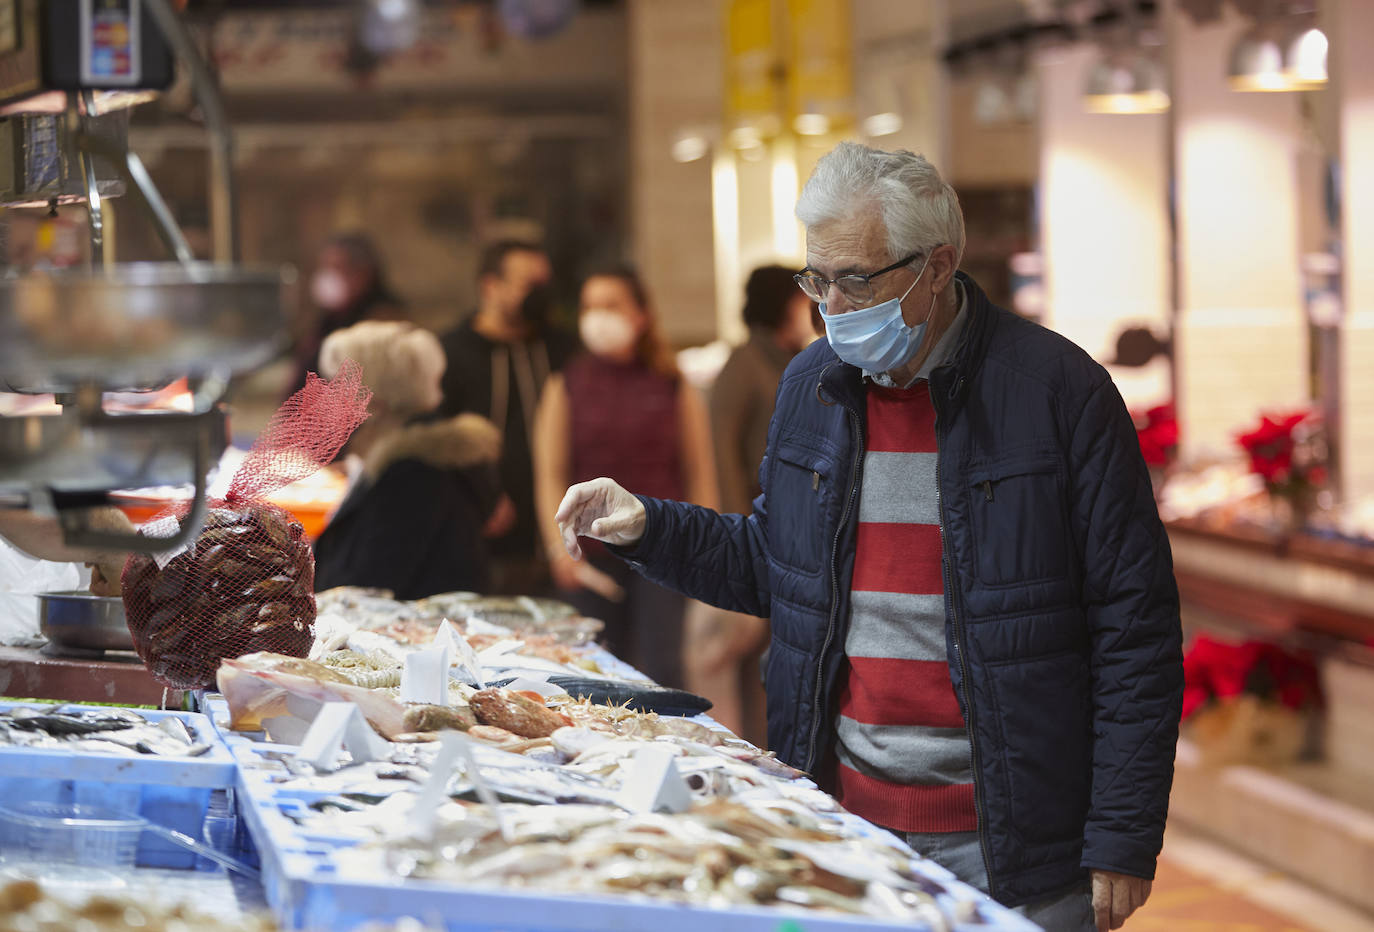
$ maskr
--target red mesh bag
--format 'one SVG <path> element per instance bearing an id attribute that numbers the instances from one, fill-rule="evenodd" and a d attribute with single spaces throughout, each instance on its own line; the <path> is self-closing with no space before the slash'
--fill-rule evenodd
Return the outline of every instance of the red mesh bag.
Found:
<path id="1" fill-rule="evenodd" d="M 312 474 L 332 460 L 365 417 L 371 392 L 363 386 L 360 368 L 349 360 L 334 379 L 326 381 L 310 373 L 305 386 L 282 404 L 235 474 L 224 500 L 211 500 L 203 526 L 195 541 L 181 551 L 131 555 L 122 574 L 123 601 L 128 625 L 136 650 L 150 672 L 165 685 L 183 690 L 213 686 L 221 660 L 261 650 L 305 657 L 312 644 L 315 615 L 313 553 L 300 523 L 286 511 L 264 500 L 270 493 Z M 189 510 L 189 504 L 169 509 L 141 531 L 148 537 L 172 536 Z"/>

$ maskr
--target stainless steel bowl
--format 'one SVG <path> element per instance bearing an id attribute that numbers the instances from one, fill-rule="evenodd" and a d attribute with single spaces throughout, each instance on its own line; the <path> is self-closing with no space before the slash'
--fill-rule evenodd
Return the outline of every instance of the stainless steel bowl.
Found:
<path id="1" fill-rule="evenodd" d="M 121 263 L 97 270 L 71 269 L 0 279 L 0 379 L 17 391 L 63 392 L 92 383 L 106 389 L 159 386 L 184 375 L 233 374 L 259 368 L 287 345 L 286 310 L 291 304 L 295 275 L 289 268 L 228 266 L 206 263 Z"/>
<path id="2" fill-rule="evenodd" d="M 98 596 L 81 591 L 43 593 L 38 595 L 39 605 L 40 632 L 55 645 L 86 650 L 133 650 L 133 645 L 126 621 L 122 600 L 117 597 Z"/>

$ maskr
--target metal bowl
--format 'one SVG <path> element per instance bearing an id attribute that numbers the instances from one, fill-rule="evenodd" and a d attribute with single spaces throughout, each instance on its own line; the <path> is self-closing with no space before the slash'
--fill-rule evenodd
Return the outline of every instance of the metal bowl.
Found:
<path id="1" fill-rule="evenodd" d="M 80 591 L 42 593 L 37 596 L 39 603 L 40 632 L 57 646 L 89 650 L 133 650 L 133 645 L 126 621 L 122 600 L 117 597 L 97 596 Z"/>

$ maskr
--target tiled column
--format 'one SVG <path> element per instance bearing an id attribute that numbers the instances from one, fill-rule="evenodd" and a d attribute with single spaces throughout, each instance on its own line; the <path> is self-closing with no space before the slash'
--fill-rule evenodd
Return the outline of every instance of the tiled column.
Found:
<path id="1" fill-rule="evenodd" d="M 1127 326 L 1144 325 L 1163 335 L 1169 330 L 1170 238 L 1167 210 L 1168 170 L 1167 116 L 1160 114 L 1104 114 L 1087 112 L 1082 101 L 1087 73 L 1099 56 L 1094 46 L 1080 45 L 1044 56 L 1038 66 L 1041 95 L 1040 120 L 1041 238 L 1046 264 L 1047 325 L 1075 341 L 1100 361 L 1113 357 L 1117 334 Z M 1141 369 L 1117 369 L 1112 372 L 1129 406 L 1136 407 L 1166 402 L 1171 394 L 1167 361 L 1158 360 Z"/>
<path id="2" fill-rule="evenodd" d="M 1341 450 L 1344 493 L 1347 498 L 1374 496 L 1374 264 L 1369 259 L 1374 256 L 1374 57 L 1370 55 L 1369 38 L 1374 35 L 1374 0 L 1329 0 L 1335 7 L 1337 26 L 1330 30 L 1333 87 L 1340 96 L 1342 146 L 1340 160 L 1344 182 L 1343 215 L 1345 315 L 1341 337 Z"/>
<path id="3" fill-rule="evenodd" d="M 1232 453 L 1235 433 L 1249 425 L 1260 409 L 1293 407 L 1309 402 L 1307 325 L 1301 303 L 1298 249 L 1297 165 L 1300 114 L 1295 93 L 1241 93 L 1230 90 L 1225 77 L 1229 50 L 1247 24 L 1231 12 L 1222 22 L 1197 28 L 1181 11 L 1173 15 L 1173 102 L 1175 122 L 1180 291 L 1180 324 L 1176 345 L 1184 458 L 1212 452 Z"/>
<path id="4" fill-rule="evenodd" d="M 679 2 L 675 0 L 632 0 L 628 3 L 630 76 L 629 91 L 632 174 L 632 232 L 636 259 L 652 290 L 666 337 L 677 345 L 711 341 L 717 332 L 715 266 L 712 215 L 712 162 L 709 157 L 681 164 L 670 156 L 675 134 L 688 127 L 718 126 L 721 120 L 722 76 L 722 12 L 717 2 Z"/>

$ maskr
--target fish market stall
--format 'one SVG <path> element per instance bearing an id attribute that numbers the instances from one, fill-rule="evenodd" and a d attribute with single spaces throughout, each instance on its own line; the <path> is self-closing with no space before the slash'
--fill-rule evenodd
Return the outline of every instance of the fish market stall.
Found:
<path id="1" fill-rule="evenodd" d="M 156 713 L 85 709 L 0 711 L 0 733 L 18 740 L 0 748 L 0 775 L 11 755 L 66 755 L 103 781 L 112 767 L 135 765 L 139 782 L 160 779 L 148 766 L 212 760 L 219 769 L 202 808 L 172 830 L 213 846 L 216 859 L 172 846 L 205 869 L 229 862 L 237 874 L 260 874 L 262 899 L 282 929 L 352 930 L 411 919 L 430 929 L 569 930 L 698 928 L 704 921 L 725 930 L 870 928 L 1015 930 L 1035 927 L 918 857 L 898 840 L 845 812 L 803 774 L 721 728 L 702 712 L 704 700 L 653 684 L 593 643 L 600 625 L 553 601 L 452 594 L 405 604 L 373 590 L 336 590 L 320 595 L 314 645 L 306 659 L 259 652 L 222 662 L 216 692 L 203 695 L 203 714 L 172 713 L 187 735 Z M 187 883 L 205 885 L 206 870 L 185 870 Z M 50 765 L 35 784 L 60 781 Z M 151 821 L 158 807 L 133 808 Z M 54 801 L 80 801 L 75 791 Z"/>
<path id="2" fill-rule="evenodd" d="M 687 694 L 658 688 L 590 642 L 596 624 L 553 602 L 450 596 L 399 604 L 380 594 L 345 589 L 321 595 L 317 645 L 307 661 L 258 654 L 224 662 L 208 712 L 238 761 L 241 810 L 262 858 L 266 896 L 281 924 L 290 928 L 344 928 L 405 914 L 450 929 L 683 929 L 707 922 L 728 929 L 773 929 L 789 919 L 808 928 L 1034 928 L 839 806 L 804 775 L 696 713 Z M 420 685 L 417 671 L 436 652 L 447 675 L 434 702 L 405 701 Z M 361 734 L 340 715 L 326 741 L 322 718 L 351 705 L 371 728 Z"/>

